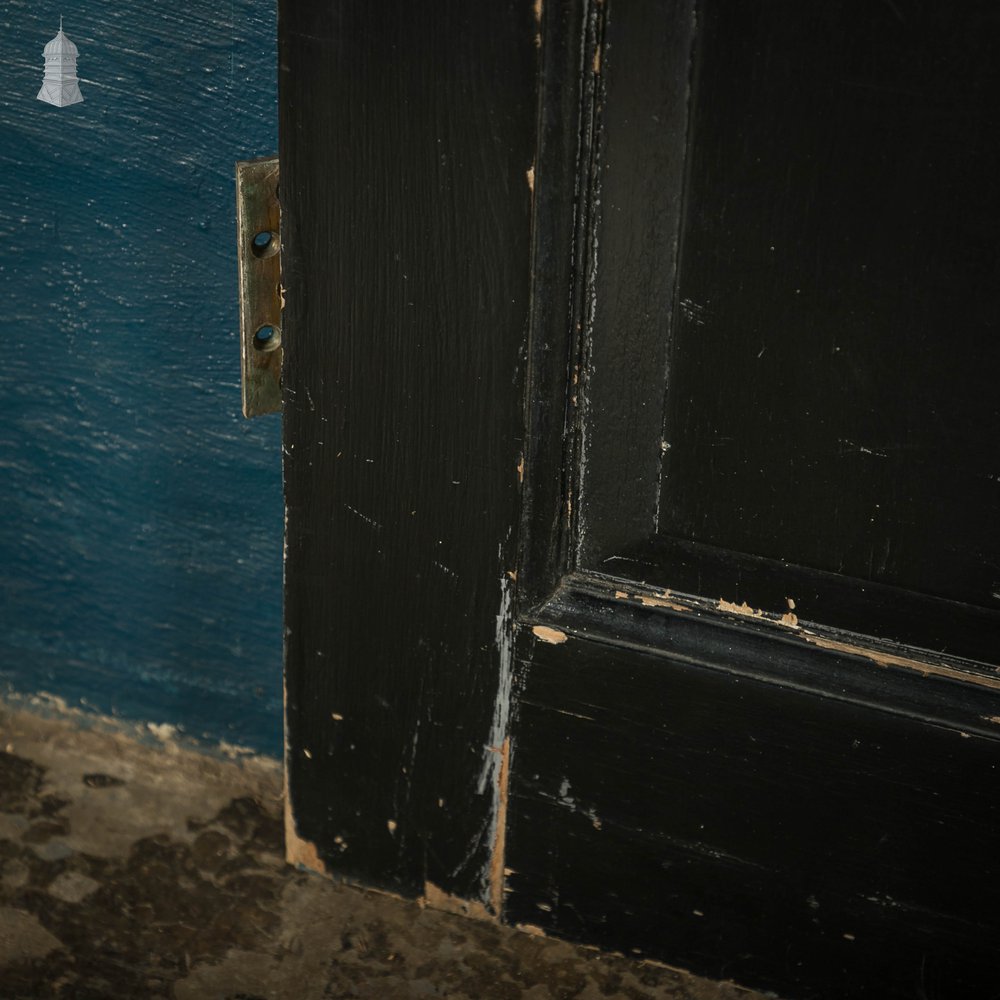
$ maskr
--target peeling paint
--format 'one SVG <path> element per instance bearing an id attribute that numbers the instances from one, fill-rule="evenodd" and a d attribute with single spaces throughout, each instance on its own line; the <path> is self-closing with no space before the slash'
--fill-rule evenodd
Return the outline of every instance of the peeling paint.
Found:
<path id="1" fill-rule="evenodd" d="M 569 808 L 572 812 L 580 814 L 589 819 L 596 830 L 601 830 L 602 822 L 593 806 L 585 808 L 576 797 L 569 794 L 571 787 L 568 778 L 564 777 L 559 788 L 558 796 L 552 796 L 542 792 L 543 797 L 552 799 Z"/>
<path id="2" fill-rule="evenodd" d="M 546 932 L 539 926 L 529 924 L 519 923 L 514 925 L 516 930 L 531 936 L 543 938 L 547 937 Z"/>
<path id="3" fill-rule="evenodd" d="M 739 605 L 724 599 L 720 599 L 717 606 L 720 611 L 732 613 L 755 618 L 762 618 L 764 614 L 763 610 L 753 609 L 745 602 Z"/>
<path id="4" fill-rule="evenodd" d="M 484 904 L 475 900 L 467 900 L 449 894 L 431 882 L 427 881 L 424 886 L 424 894 L 419 903 L 433 909 L 480 920 L 493 922 L 493 916 Z"/>
<path id="5" fill-rule="evenodd" d="M 1000 691 L 1000 679 L 971 673 L 940 664 L 928 663 L 874 649 L 857 646 L 847 643 L 823 638 L 803 631 L 802 636 L 807 642 L 822 648 L 867 659 L 883 667 L 897 666 L 917 671 L 925 676 L 938 676 L 965 682 Z"/>
<path id="6" fill-rule="evenodd" d="M 498 780 L 498 803 L 494 839 L 492 847 L 492 860 L 490 874 L 490 901 L 493 914 L 498 917 L 502 914 L 504 882 L 505 843 L 507 824 L 510 754 L 510 740 L 509 735 L 502 745 L 500 759 L 500 772 Z"/>
<path id="7" fill-rule="evenodd" d="M 284 807 L 285 847 L 286 860 L 290 865 L 302 867 L 329 877 L 331 873 L 319 856 L 315 844 L 299 837 L 295 825 L 291 810 L 291 805 L 287 792 L 287 771 L 286 774 L 286 791 Z"/>
<path id="8" fill-rule="evenodd" d="M 753 618 L 766 619 L 791 628 L 798 628 L 799 624 L 797 616 L 790 611 L 780 616 L 769 614 L 760 609 L 754 609 L 745 602 L 739 605 L 721 598 L 717 606 L 718 610 Z M 788 598 L 790 607 L 794 607 L 794 602 Z"/>
<path id="9" fill-rule="evenodd" d="M 553 644 L 561 644 L 566 642 L 568 637 L 565 633 L 557 629 L 546 626 L 538 626 L 532 628 L 533 634 L 542 641 Z"/>
<path id="10" fill-rule="evenodd" d="M 667 599 L 671 591 L 664 591 L 664 596 L 640 596 L 639 599 L 641 604 L 645 606 L 664 607 L 674 610 L 687 612 L 692 609 L 680 603 Z"/>

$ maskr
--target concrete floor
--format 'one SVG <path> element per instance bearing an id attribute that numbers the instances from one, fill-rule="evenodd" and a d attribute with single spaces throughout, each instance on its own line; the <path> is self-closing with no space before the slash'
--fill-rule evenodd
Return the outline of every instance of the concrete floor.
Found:
<path id="1" fill-rule="evenodd" d="M 288 1000 L 443 997 L 459 1000 L 543 1000 L 621 998 L 632 1000 L 760 1000 L 762 995 L 728 984 L 716 984 L 661 967 L 603 954 L 349 887 L 288 867 L 283 860 L 279 770 L 272 761 L 216 759 L 180 747 L 169 738 L 141 740 L 106 727 L 80 728 L 81 718 L 46 717 L 14 706 L 0 706 L 0 1000 L 151 998 L 179 1000 Z"/>

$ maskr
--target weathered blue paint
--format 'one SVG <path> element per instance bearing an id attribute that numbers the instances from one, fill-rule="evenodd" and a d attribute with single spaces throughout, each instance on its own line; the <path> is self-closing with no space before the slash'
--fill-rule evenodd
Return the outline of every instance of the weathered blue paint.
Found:
<path id="1" fill-rule="evenodd" d="M 279 417 L 243 421 L 240 410 L 233 161 L 276 151 L 276 31 L 274 3 L 237 0 L 176 5 L 67 0 L 59 5 L 0 0 L 0 304 L 3 320 L 0 372 L 0 681 L 19 691 L 49 691 L 77 704 L 139 720 L 173 723 L 194 737 L 234 742 L 277 755 L 281 728 L 281 510 Z M 82 103 L 60 109 L 36 100 L 43 73 L 42 48 L 59 27 L 78 45 Z"/>

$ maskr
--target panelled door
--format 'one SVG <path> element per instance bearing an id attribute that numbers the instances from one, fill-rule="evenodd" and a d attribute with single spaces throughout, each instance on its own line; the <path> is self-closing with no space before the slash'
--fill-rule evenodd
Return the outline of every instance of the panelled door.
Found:
<path id="1" fill-rule="evenodd" d="M 1000 997 L 1000 862 L 1000 348 L 997 239 L 1000 12 L 985 0 L 794 3 L 789 0 L 630 0 L 415 4 L 282 0 L 279 15 L 286 535 L 286 663 L 290 858 L 337 877 L 797 997 Z"/>

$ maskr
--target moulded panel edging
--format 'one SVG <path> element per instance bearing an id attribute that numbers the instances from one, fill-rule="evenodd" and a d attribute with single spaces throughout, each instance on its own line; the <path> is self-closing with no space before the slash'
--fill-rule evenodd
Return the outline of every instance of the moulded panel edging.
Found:
<path id="1" fill-rule="evenodd" d="M 645 591 L 633 582 L 588 574 L 568 574 L 546 602 L 517 622 L 543 642 L 561 643 L 575 635 L 611 645 L 649 652 L 663 658 L 873 707 L 895 714 L 902 714 L 993 739 L 1000 739 L 1000 679 L 971 672 L 963 661 L 945 657 L 914 658 L 920 651 L 896 648 L 818 626 L 769 621 L 746 608 L 717 606 L 705 600 L 659 591 Z"/>
<path id="2" fill-rule="evenodd" d="M 574 473 L 578 443 L 579 409 L 574 387 L 579 378 L 580 335 L 585 294 L 585 248 L 590 225 L 591 162 L 599 79 L 595 66 L 603 16 L 601 4 L 555 1 L 541 5 L 541 80 L 538 115 L 538 148 L 532 168 L 532 292 L 524 402 L 525 440 L 519 475 L 523 484 L 517 592 L 518 602 L 537 605 L 559 581 L 571 556 L 575 496 Z"/>
<path id="3" fill-rule="evenodd" d="M 995 858 L 997 739 L 844 698 L 827 697 L 739 674 L 661 658 L 657 650 L 631 649 L 581 634 L 544 637 L 522 628 L 523 685 L 510 798 L 506 920 L 536 925 L 540 932 L 669 963 L 700 974 L 785 996 L 833 1000 L 925 995 L 951 1000 L 989 995 L 995 978 L 997 869 Z"/>

